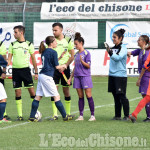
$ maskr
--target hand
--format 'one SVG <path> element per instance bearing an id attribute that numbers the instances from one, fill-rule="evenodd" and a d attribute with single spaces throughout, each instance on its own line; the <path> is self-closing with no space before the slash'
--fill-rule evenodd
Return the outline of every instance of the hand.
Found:
<path id="1" fill-rule="evenodd" d="M 6 74 L 4 73 L 2 73 L 1 76 L 2 79 L 5 79 L 6 78 Z"/>
<path id="2" fill-rule="evenodd" d="M 83 61 L 82 56 L 81 54 L 80 56 L 80 61 L 82 62 Z"/>
<path id="3" fill-rule="evenodd" d="M 131 56 L 131 52 L 128 52 L 127 55 L 130 59 Z"/>
<path id="4" fill-rule="evenodd" d="M 38 78 L 38 74 L 35 74 L 34 79 L 37 80 Z"/>
<path id="5" fill-rule="evenodd" d="M 65 69 L 67 69 L 67 65 L 65 64 L 61 65 L 61 68 L 59 70 L 60 73 L 64 72 Z"/>
<path id="6" fill-rule="evenodd" d="M 72 80 L 71 76 L 68 80 L 67 84 L 70 85 L 72 81 Z"/>
<path id="7" fill-rule="evenodd" d="M 137 82 L 136 81 L 136 86 L 140 86 L 140 84 L 141 80 L 139 78 Z"/>

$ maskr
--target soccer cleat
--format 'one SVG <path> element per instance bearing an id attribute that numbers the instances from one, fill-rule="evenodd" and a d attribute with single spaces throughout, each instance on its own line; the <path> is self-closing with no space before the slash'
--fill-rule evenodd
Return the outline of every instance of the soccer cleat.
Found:
<path id="1" fill-rule="evenodd" d="M 6 120 L 4 117 L 3 120 L 0 121 L 0 125 L 2 123 L 11 123 L 13 121 Z"/>
<path id="2" fill-rule="evenodd" d="M 31 122 L 41 122 L 41 119 L 39 120 L 35 118 L 29 118 L 28 121 Z"/>
<path id="3" fill-rule="evenodd" d="M 54 116 L 48 120 L 53 121 L 58 120 L 58 116 Z"/>
<path id="4" fill-rule="evenodd" d="M 121 120 L 121 117 L 114 117 L 110 120 Z"/>
<path id="5" fill-rule="evenodd" d="M 6 114 L 3 118 L 7 119 L 5 120 L 10 120 L 11 118 L 7 115 Z"/>
<path id="6" fill-rule="evenodd" d="M 72 119 L 76 116 L 74 115 L 67 115 L 67 116 L 69 120 L 74 120 Z"/>
<path id="7" fill-rule="evenodd" d="M 91 116 L 89 120 L 87 121 L 96 121 L 95 116 Z"/>
<path id="8" fill-rule="evenodd" d="M 147 118 L 142 121 L 144 122 L 150 122 L 150 118 L 147 117 Z"/>
<path id="9" fill-rule="evenodd" d="M 17 121 L 23 121 L 24 120 L 23 117 L 19 116 L 17 117 Z"/>
<path id="10" fill-rule="evenodd" d="M 123 121 L 129 121 L 130 120 L 129 117 L 125 116 L 123 119 Z"/>
<path id="11" fill-rule="evenodd" d="M 83 116 L 79 116 L 75 121 L 83 121 L 84 120 Z"/>
<path id="12" fill-rule="evenodd" d="M 134 116 L 133 117 L 131 113 L 129 116 L 129 119 L 133 122 L 131 123 L 135 123 L 136 122 L 136 118 Z"/>

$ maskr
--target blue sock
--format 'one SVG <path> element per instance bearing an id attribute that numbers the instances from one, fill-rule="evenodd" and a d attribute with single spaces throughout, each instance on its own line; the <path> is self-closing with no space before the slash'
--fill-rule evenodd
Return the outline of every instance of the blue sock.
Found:
<path id="1" fill-rule="evenodd" d="M 35 115 L 39 106 L 39 101 L 38 101 L 34 99 L 32 103 L 32 110 L 31 108 L 30 118 L 35 118 Z"/>
<path id="2" fill-rule="evenodd" d="M 63 105 L 61 101 L 60 100 L 56 102 L 55 103 L 55 104 L 57 108 L 61 114 L 64 119 L 66 116 L 66 112 Z"/>
<path id="3" fill-rule="evenodd" d="M 6 103 L 7 102 L 4 102 L 0 103 L 0 120 L 3 120 L 3 116 L 5 111 Z"/>

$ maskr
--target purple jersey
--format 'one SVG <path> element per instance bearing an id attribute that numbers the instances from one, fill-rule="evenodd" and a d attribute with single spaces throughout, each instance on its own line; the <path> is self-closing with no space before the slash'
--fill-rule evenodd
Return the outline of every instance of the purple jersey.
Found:
<path id="1" fill-rule="evenodd" d="M 80 59 L 80 54 L 81 56 L 83 61 L 89 64 L 90 66 L 91 62 L 91 56 L 89 52 L 90 51 L 85 50 L 80 53 L 78 51 L 75 55 L 75 64 L 74 77 L 83 76 L 90 76 L 91 74 L 90 67 L 89 69 L 84 66 L 81 62 Z"/>
<path id="2" fill-rule="evenodd" d="M 134 56 L 138 56 L 138 72 L 141 73 L 141 71 L 148 56 L 150 51 L 149 50 L 145 50 L 137 49 L 133 51 L 130 53 Z M 150 73 L 147 69 L 144 74 L 144 76 L 150 77 Z"/>

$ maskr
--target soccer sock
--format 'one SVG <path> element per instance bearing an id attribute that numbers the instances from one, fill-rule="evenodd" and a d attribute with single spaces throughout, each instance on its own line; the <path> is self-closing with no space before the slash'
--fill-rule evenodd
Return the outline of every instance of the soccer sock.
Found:
<path id="1" fill-rule="evenodd" d="M 8 115 L 7 114 L 6 110 L 5 108 L 4 116 Z"/>
<path id="2" fill-rule="evenodd" d="M 61 114 L 64 119 L 66 116 L 66 112 L 63 105 L 61 101 L 59 100 L 60 101 L 56 101 L 55 104 L 57 108 Z"/>
<path id="3" fill-rule="evenodd" d="M 33 101 L 35 97 L 36 96 L 30 96 L 31 98 L 31 102 L 33 102 Z"/>
<path id="4" fill-rule="evenodd" d="M 87 97 L 89 106 L 91 113 L 91 115 L 95 116 L 94 115 L 94 102 L 92 97 L 88 98 Z"/>
<path id="5" fill-rule="evenodd" d="M 34 99 L 32 103 L 32 110 L 31 108 L 30 118 L 35 118 L 35 115 L 39 106 L 39 101 L 38 101 Z"/>
<path id="6" fill-rule="evenodd" d="M 147 103 L 145 107 L 146 113 L 147 114 L 147 118 L 149 118 L 150 120 L 150 103 Z"/>
<path id="7" fill-rule="evenodd" d="M 22 101 L 21 97 L 16 97 L 16 103 L 18 115 L 20 117 L 22 117 Z"/>
<path id="8" fill-rule="evenodd" d="M 79 98 L 78 105 L 80 113 L 80 116 L 83 116 L 84 106 L 84 96 L 83 98 Z"/>
<path id="9" fill-rule="evenodd" d="M 6 102 L 2 102 L 1 104 L 0 102 L 0 120 L 3 120 L 3 116 L 5 111 L 6 106 Z"/>
<path id="10" fill-rule="evenodd" d="M 57 112 L 57 108 L 55 104 L 54 99 L 55 98 L 51 97 L 52 107 L 53 112 L 53 116 L 58 116 Z"/>
<path id="11" fill-rule="evenodd" d="M 139 103 L 136 108 L 132 114 L 132 116 L 134 116 L 137 120 L 137 116 L 138 114 L 149 101 L 150 103 L 150 96 L 146 95 Z"/>
<path id="12" fill-rule="evenodd" d="M 65 97 L 65 102 L 66 114 L 69 115 L 70 115 L 71 109 L 71 97 L 69 96 L 70 97 Z"/>

